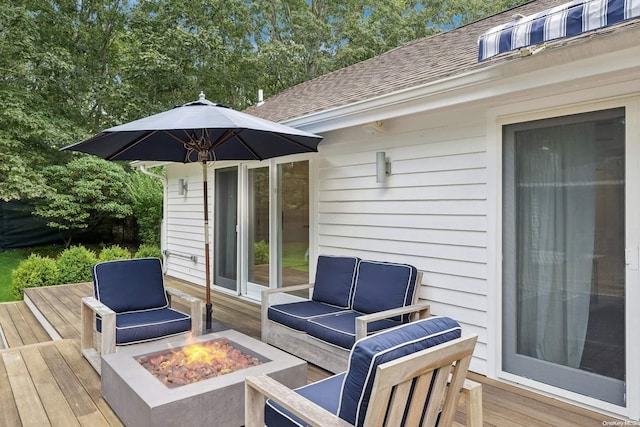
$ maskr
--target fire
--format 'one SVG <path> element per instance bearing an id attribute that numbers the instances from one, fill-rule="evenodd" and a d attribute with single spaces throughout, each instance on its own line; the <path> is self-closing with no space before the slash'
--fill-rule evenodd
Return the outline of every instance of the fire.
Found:
<path id="1" fill-rule="evenodd" d="M 213 346 L 206 346 L 202 344 L 193 344 L 182 348 L 182 352 L 184 353 L 184 357 L 183 364 L 202 363 L 209 364 L 217 360 L 223 360 L 228 357 L 228 353 L 227 349 L 217 348 Z M 180 356 L 177 356 L 180 360 Z"/>
<path id="2" fill-rule="evenodd" d="M 258 359 L 244 354 L 239 350 L 233 347 L 229 341 L 224 339 L 187 345 L 183 347 L 156 354 L 148 355 L 137 358 L 138 362 L 167 386 L 175 387 L 192 383 L 233 372 L 247 367 L 259 365 L 261 363 Z"/>

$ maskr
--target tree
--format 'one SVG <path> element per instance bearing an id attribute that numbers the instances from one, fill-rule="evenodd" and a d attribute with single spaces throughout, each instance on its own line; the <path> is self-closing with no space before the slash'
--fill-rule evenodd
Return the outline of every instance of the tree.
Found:
<path id="1" fill-rule="evenodd" d="M 163 216 L 163 184 L 157 179 L 139 172 L 134 172 L 130 174 L 130 181 L 128 184 L 128 190 L 133 214 L 138 226 L 138 236 L 143 244 L 160 247 L 161 224 Z"/>
<path id="2" fill-rule="evenodd" d="M 48 226 L 64 231 L 92 230 L 100 224 L 108 220 L 124 218 L 132 214 L 126 186 L 128 176 L 123 167 L 116 163 L 107 161 L 91 156 L 83 156 L 73 160 L 65 166 L 51 166 L 44 169 L 43 174 L 45 178 L 54 191 L 47 195 L 36 204 L 35 214 L 48 220 Z M 67 247 L 71 242 L 70 235 L 65 242 Z"/>

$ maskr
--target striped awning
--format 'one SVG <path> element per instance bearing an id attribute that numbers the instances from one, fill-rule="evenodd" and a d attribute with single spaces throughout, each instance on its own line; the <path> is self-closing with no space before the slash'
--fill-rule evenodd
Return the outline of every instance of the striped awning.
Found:
<path id="1" fill-rule="evenodd" d="M 482 34 L 478 40 L 479 50 L 478 60 L 482 61 L 502 53 L 552 40 L 575 36 L 590 31 L 605 27 L 640 16 L 640 0 L 576 0 L 535 14 L 517 19 L 508 23 L 494 27 Z"/>

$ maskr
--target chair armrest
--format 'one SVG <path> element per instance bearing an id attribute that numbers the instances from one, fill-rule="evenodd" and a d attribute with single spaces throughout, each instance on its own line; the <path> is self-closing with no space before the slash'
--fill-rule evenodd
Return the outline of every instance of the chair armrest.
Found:
<path id="1" fill-rule="evenodd" d="M 203 327 L 203 307 L 202 300 L 191 295 L 171 287 L 165 287 L 165 291 L 169 297 L 170 303 L 173 296 L 184 301 L 189 305 L 192 325 L 191 331 L 197 336 L 202 335 Z"/>
<path id="2" fill-rule="evenodd" d="M 271 295 L 292 292 L 290 291 L 295 291 L 308 289 L 312 289 L 315 284 L 304 284 L 284 287 L 271 289 L 267 289 L 262 291 L 262 297 L 264 302 L 265 296 L 271 297 Z"/>
<path id="3" fill-rule="evenodd" d="M 465 379 L 462 390 L 462 394 L 465 399 L 464 403 L 466 410 L 466 427 L 483 427 L 482 391 L 482 386 L 481 384 L 471 380 Z"/>
<path id="4" fill-rule="evenodd" d="M 356 318 L 356 341 L 367 336 L 367 327 L 368 323 L 401 315 L 415 313 L 417 314 L 417 318 L 412 320 L 423 319 L 430 316 L 430 305 L 426 303 L 419 303 L 403 307 L 383 311 L 360 316 Z"/>
<path id="5" fill-rule="evenodd" d="M 287 387 L 273 379 L 265 375 L 245 378 L 245 427 L 264 427 L 264 407 L 266 399 L 270 398 L 310 425 L 319 426 L 353 427 L 352 425 L 293 391 Z"/>
<path id="6" fill-rule="evenodd" d="M 116 352 L 116 313 L 108 307 L 93 297 L 83 297 L 81 300 L 81 333 L 80 348 L 82 353 L 97 371 L 100 372 L 100 356 Z M 95 314 L 101 317 L 102 330 L 100 340 L 100 347 L 99 351 L 94 348 Z"/>

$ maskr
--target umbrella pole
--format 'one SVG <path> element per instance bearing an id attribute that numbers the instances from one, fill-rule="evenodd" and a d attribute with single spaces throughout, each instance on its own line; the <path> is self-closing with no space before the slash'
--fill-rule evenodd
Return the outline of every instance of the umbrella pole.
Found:
<path id="1" fill-rule="evenodd" d="M 209 241 L 209 226 L 208 203 L 208 194 L 207 171 L 206 161 L 202 161 L 203 183 L 204 221 L 205 260 L 205 268 L 206 300 L 206 308 L 205 327 L 208 332 L 212 327 L 212 306 L 211 299 L 210 266 Z"/>

